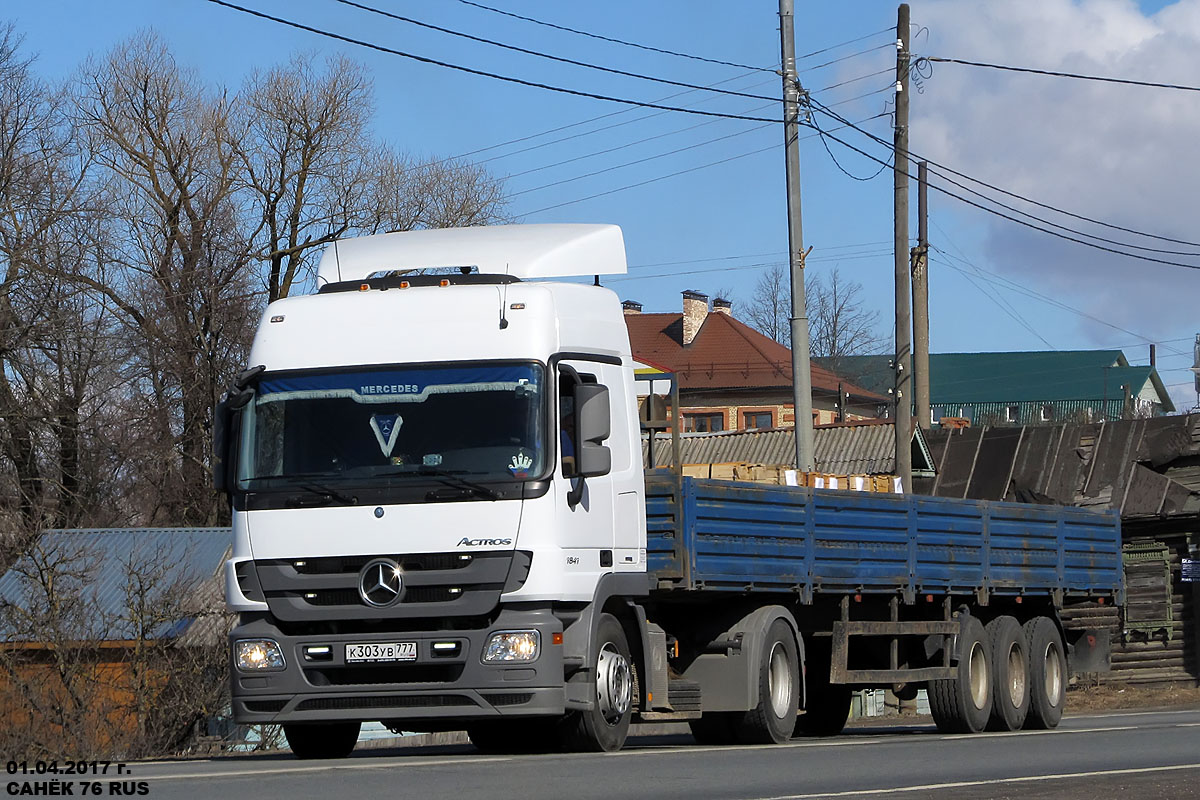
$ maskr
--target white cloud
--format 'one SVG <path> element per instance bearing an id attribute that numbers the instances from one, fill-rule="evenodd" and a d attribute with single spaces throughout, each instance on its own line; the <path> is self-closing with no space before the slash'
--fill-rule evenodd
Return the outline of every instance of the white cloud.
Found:
<path id="1" fill-rule="evenodd" d="M 970 175 L 1049 204 L 1104 221 L 1173 238 L 1200 242 L 1200 93 L 1126 86 L 1005 72 L 951 64 L 934 64 L 933 75 L 913 101 L 911 150 Z M 960 0 L 935 0 L 913 6 L 914 19 L 930 29 L 929 39 L 918 37 L 913 48 L 923 54 L 1079 73 L 1200 86 L 1200 0 L 1182 0 L 1148 17 L 1130 0 L 1000 0 L 965 3 Z M 990 268 L 1127 329 L 1158 339 L 1179 338 L 1200 329 L 1200 271 L 1150 264 L 1067 243 L 999 219 L 989 220 L 984 255 Z M 1054 215 L 1053 221 L 1112 239 L 1150 247 L 1198 252 L 1195 258 L 1149 253 L 1156 257 L 1200 264 L 1200 247 L 1190 248 L 1131 235 Z M 1130 336 L 1080 318 L 1072 346 L 1128 343 Z M 933 208 L 967 215 L 955 201 L 945 200 Z M 1187 372 L 1164 375 L 1167 384 L 1189 379 Z M 1041 217 L 1051 212 L 1026 207 Z M 1190 351 L 1188 343 L 1170 346 Z M 1175 397 L 1186 401 L 1190 390 Z M 1177 357 L 1171 366 L 1186 365 Z"/>

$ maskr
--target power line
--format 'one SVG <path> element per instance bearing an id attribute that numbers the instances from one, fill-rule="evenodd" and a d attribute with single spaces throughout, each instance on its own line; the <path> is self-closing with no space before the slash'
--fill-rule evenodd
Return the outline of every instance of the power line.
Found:
<path id="1" fill-rule="evenodd" d="M 350 0 L 335 0 L 342 4 L 399 21 L 436 31 L 520 53 L 559 62 L 618 75 L 696 90 L 711 91 L 733 96 L 782 102 L 781 98 L 764 95 L 756 95 L 707 87 L 699 85 L 656 77 L 554 55 L 481 37 L 396 14 Z"/>
<path id="2" fill-rule="evenodd" d="M 973 177 L 908 150 L 908 155 L 912 158 L 925 161 L 942 170 L 999 193 L 1063 215 L 1093 224 L 1152 239 L 1200 248 L 1200 242 L 1176 239 L 1117 225 L 1061 209 L 1054 206 L 1031 199 Z M 1186 252 L 1153 249 L 1122 242 L 1116 242 L 1069 228 L 1063 229 L 1104 241 L 1147 251 L 1183 255 L 1193 255 Z M 1002 204 L 975 190 L 970 189 L 939 174 L 944 179 L 965 190 L 1011 210 L 1058 227 L 1063 227 Z M 859 131 L 886 147 L 893 148 L 893 144 L 867 131 Z M 826 109 L 831 108 L 813 100 L 817 108 Z M 841 122 L 847 121 L 838 114 L 829 114 Z"/>
<path id="3" fill-rule="evenodd" d="M 208 2 L 283 25 L 354 45 L 432 65 L 515 84 L 574 96 L 619 103 L 634 106 L 705 116 L 756 122 L 782 123 L 781 119 L 750 117 L 719 112 L 683 108 L 621 98 L 551 85 L 486 71 L 434 59 L 353 38 L 237 5 L 226 0 L 206 0 Z"/>
<path id="4" fill-rule="evenodd" d="M 978 273 L 984 273 L 1003 283 L 1011 291 L 1028 296 L 1119 331 L 1143 340 L 1144 343 L 1155 343 L 1165 345 L 1185 339 L 1158 341 L 1119 326 L 1115 324 L 1018 283 L 996 273 L 977 266 L 966 257 L 961 250 L 935 221 L 931 221 L 934 227 L 945 241 L 958 252 L 956 256 L 935 245 L 931 245 L 935 251 L 948 258 L 956 259 L 969 266 Z M 1167 347 L 1174 355 L 1190 355 L 1175 348 Z M 956 269 L 955 265 L 944 262 L 939 262 Z"/>
<path id="5" fill-rule="evenodd" d="M 506 176 L 509 180 L 529 174 L 610 153 L 659 139 L 685 132 L 716 123 L 720 120 L 708 120 L 684 128 L 668 131 L 634 141 L 625 143 L 601 150 L 577 156 L 560 161 L 536 167 L 519 172 L 510 174 Z M 749 110 L 750 114 L 766 106 L 760 106 Z M 756 126 L 743 132 L 760 129 L 766 126 Z M 710 141 L 719 141 L 715 139 Z"/>
<path id="6" fill-rule="evenodd" d="M 771 256 L 785 256 L 787 251 L 772 251 L 762 253 L 733 255 L 686 259 L 674 261 L 635 265 L 629 265 L 628 270 L 639 269 L 687 264 L 735 260 L 750 258 L 761 258 Z M 831 246 L 822 248 L 820 252 L 824 253 L 833 250 L 872 248 L 890 244 L 888 240 L 882 241 Z"/>
<path id="7" fill-rule="evenodd" d="M 1119 250 L 1042 227 L 981 204 L 933 183 L 929 183 L 930 187 L 940 192 L 986 212 L 1026 227 L 1069 241 L 1114 254 L 1149 262 L 1191 269 L 1200 270 L 1200 265 L 1178 262 Z M 880 164 L 888 163 L 830 133 L 824 134 L 842 145 Z M 878 141 L 883 141 L 854 125 L 848 126 Z M 836 119 L 841 119 L 837 114 L 831 114 Z"/>
<path id="8" fill-rule="evenodd" d="M 729 266 L 722 266 L 691 270 L 684 270 L 646 275 L 628 275 L 612 278 L 607 278 L 607 282 L 675 277 L 716 272 L 732 271 L 768 267 L 783 267 L 788 263 L 784 261 L 767 261 L 748 264 Z M 847 255 L 833 255 L 807 258 L 806 263 L 855 261 L 871 258 L 879 258 L 891 255 L 891 250 L 881 250 L 877 252 L 869 252 Z"/>
<path id="9" fill-rule="evenodd" d="M 524 213 L 523 217 L 551 210 L 646 185 L 681 175 L 726 163 L 778 148 L 776 144 L 768 146 L 744 153 L 682 170 L 665 175 L 626 185 L 584 197 L 551 205 Z M 878 114 L 861 121 L 865 122 L 887 114 Z M 801 140 L 812 138 L 815 134 L 801 138 Z"/>
<path id="10" fill-rule="evenodd" d="M 971 61 L 961 59 L 932 56 L 926 56 L 918 59 L 920 61 L 957 64 L 1006 71 L 1035 74 L 1099 82 L 1154 88 L 1172 89 L 1185 91 L 1200 92 L 1200 87 L 1194 86 L 1098 76 L 1074 73 Z"/>
<path id="11" fill-rule="evenodd" d="M 703 146 L 754 132 L 767 127 L 767 125 L 759 125 L 729 134 L 699 142 L 662 153 L 637 159 L 608 167 L 588 173 L 548 183 L 509 194 L 509 198 L 518 196 L 587 178 L 635 165 L 687 151 Z"/>
<path id="12" fill-rule="evenodd" d="M 541 137 L 612 117 L 633 112 L 634 108 L 624 108 L 572 123 L 481 148 L 451 157 L 447 160 L 469 157 L 476 154 Z M 600 131 L 667 113 L 664 110 L 635 119 L 575 135 L 584 136 Z M 755 73 L 751 71 L 709 85 L 716 86 L 735 81 Z M 691 90 L 671 94 L 657 99 L 653 102 L 662 102 L 691 93 Z M 756 88 L 771 81 L 763 81 L 748 88 Z M 576 137 L 567 137 L 548 144 L 550 144 Z M 513 153 L 487 159 L 502 158 Z M 524 152 L 526 150 L 519 150 L 514 153 Z"/>
<path id="13" fill-rule="evenodd" d="M 518 14 L 468 0 L 458 0 L 463 4 L 484 10 L 557 30 L 625 46 L 702 62 L 766 72 L 775 72 L 774 68 L 755 66 L 725 60 L 717 59 L 646 45 L 552 23 L 532 17 Z M 800 60 L 831 51 L 840 47 L 856 43 L 889 32 L 890 28 L 881 30 L 800 56 Z"/>

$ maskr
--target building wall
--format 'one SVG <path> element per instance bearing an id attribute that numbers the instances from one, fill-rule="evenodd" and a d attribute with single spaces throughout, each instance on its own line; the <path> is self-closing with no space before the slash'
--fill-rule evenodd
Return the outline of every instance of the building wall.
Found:
<path id="1" fill-rule="evenodd" d="M 721 430 L 746 430 L 745 413 L 771 413 L 772 427 L 795 427 L 794 409 L 790 391 L 748 391 L 732 395 L 728 392 L 687 392 L 681 396 L 682 411 L 685 416 L 698 414 L 721 415 Z M 814 424 L 831 424 L 838 421 L 835 396 L 814 395 L 813 400 Z M 876 419 L 875 406 L 849 405 L 846 416 L 848 420 Z M 683 430 L 693 430 L 690 426 Z"/>

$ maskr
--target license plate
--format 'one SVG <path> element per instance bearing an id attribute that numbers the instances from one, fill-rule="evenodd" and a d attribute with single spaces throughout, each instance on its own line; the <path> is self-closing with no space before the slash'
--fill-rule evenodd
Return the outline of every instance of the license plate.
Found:
<path id="1" fill-rule="evenodd" d="M 404 661 L 415 661 L 417 657 L 417 642 L 394 642 L 392 643 L 361 643 L 345 645 L 345 659 L 347 663 Z"/>

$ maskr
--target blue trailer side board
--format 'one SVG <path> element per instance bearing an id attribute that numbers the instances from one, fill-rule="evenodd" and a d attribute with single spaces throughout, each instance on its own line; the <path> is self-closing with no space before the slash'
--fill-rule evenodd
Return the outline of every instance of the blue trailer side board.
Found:
<path id="1" fill-rule="evenodd" d="M 901 593 L 909 602 L 919 594 L 971 594 L 982 590 L 994 595 L 1087 596 L 1123 599 L 1119 515 L 1072 508 L 891 494 L 827 490 L 679 477 L 659 470 L 647 475 L 647 562 L 660 588 L 789 592 L 810 601 L 814 593 Z"/>

